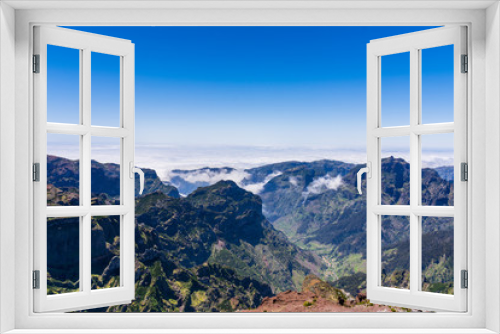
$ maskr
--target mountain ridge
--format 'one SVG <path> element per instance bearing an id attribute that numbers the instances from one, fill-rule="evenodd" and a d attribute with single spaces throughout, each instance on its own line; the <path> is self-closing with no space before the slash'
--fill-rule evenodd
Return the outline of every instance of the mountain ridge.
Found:
<path id="1" fill-rule="evenodd" d="M 59 205 L 57 206 L 79 205 L 79 161 L 51 155 L 47 155 L 47 204 L 50 206 Z M 97 203 L 110 205 L 119 204 L 120 190 L 120 165 L 113 163 L 102 163 L 92 160 L 91 163 L 91 190 L 92 196 Z M 159 190 L 171 197 L 179 198 L 180 194 L 175 187 L 163 184 L 154 169 L 142 168 L 145 175 L 144 194 L 148 194 Z M 137 174 L 135 177 L 135 196 L 139 196 L 139 178 Z"/>

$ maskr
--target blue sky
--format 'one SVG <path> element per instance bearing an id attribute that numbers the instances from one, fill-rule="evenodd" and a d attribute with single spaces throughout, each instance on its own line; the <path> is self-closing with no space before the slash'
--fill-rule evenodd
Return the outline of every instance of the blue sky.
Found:
<path id="1" fill-rule="evenodd" d="M 345 153 L 365 151 L 366 129 L 366 45 L 371 40 L 425 29 L 429 27 L 71 27 L 79 30 L 132 40 L 136 49 L 136 154 L 148 158 L 156 146 L 158 157 L 170 156 L 181 147 L 197 147 L 207 151 L 220 152 L 224 147 L 285 150 L 296 148 L 297 155 L 317 150 L 319 158 L 326 152 L 341 151 Z M 445 61 L 452 51 L 452 46 L 423 51 L 423 122 L 452 121 L 453 96 L 452 85 L 453 76 L 451 64 Z M 49 56 L 49 121 L 74 122 L 69 119 L 68 106 L 78 104 L 78 58 L 56 50 Z M 403 54 L 383 57 L 383 107 L 382 125 L 387 126 L 408 125 L 409 81 L 408 56 Z M 93 54 L 92 107 L 94 125 L 117 125 L 118 75 L 115 56 Z M 51 77 L 50 68 L 58 68 Z"/>

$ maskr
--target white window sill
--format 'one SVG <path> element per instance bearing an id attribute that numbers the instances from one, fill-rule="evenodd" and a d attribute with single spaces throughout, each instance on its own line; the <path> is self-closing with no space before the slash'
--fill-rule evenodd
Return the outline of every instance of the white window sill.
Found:
<path id="1" fill-rule="evenodd" d="M 234 329 L 208 329 L 204 330 L 200 329 L 133 329 L 127 330 L 111 329 L 101 330 L 95 329 L 91 330 L 77 329 L 57 329 L 53 330 L 47 329 L 42 330 L 34 329 L 19 329 L 6 332 L 5 334 L 303 334 L 307 331 L 307 334 L 380 334 L 421 334 L 479 334 L 496 333 L 486 329 L 337 329 L 317 329 L 313 330 L 295 329 L 242 329 L 238 330 Z"/>

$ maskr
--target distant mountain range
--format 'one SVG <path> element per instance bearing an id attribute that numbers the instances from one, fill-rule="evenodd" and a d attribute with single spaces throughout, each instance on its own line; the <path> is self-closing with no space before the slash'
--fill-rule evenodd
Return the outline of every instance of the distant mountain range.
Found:
<path id="1" fill-rule="evenodd" d="M 55 156 L 47 155 L 47 183 L 48 187 L 47 200 L 47 205 L 51 206 L 56 205 L 62 206 L 71 205 L 79 205 L 79 160 L 72 160 Z M 102 163 L 92 160 L 91 165 L 91 191 L 93 199 L 101 204 L 118 204 L 120 196 L 120 165 L 112 163 Z M 180 197 L 178 190 L 175 187 L 164 184 L 159 178 L 153 169 L 142 168 L 145 175 L 144 195 L 158 191 L 162 192 L 171 197 L 178 198 Z M 139 178 L 136 174 L 135 184 L 136 182 L 135 193 L 137 197 L 139 190 Z"/>
<path id="2" fill-rule="evenodd" d="M 366 200 L 364 195 L 357 195 L 355 174 L 362 166 L 337 161 L 323 160 L 312 162 L 284 162 L 241 171 L 230 168 L 207 168 L 191 171 L 177 170 L 172 172 L 167 183 L 161 181 L 154 170 L 145 169 L 145 189 L 142 197 L 136 192 L 136 300 L 129 305 L 111 307 L 99 311 L 142 311 L 159 312 L 182 311 L 235 311 L 258 307 L 264 298 L 289 290 L 300 290 L 307 275 L 314 274 L 353 295 L 364 292 L 366 285 L 365 271 L 366 251 Z M 428 218 L 422 239 L 426 240 L 423 258 L 424 290 L 445 293 L 453 292 L 453 222 Z M 78 232 L 78 222 L 55 218 L 48 221 L 49 237 L 49 293 L 62 293 L 77 289 L 77 275 L 74 271 L 78 244 L 70 237 Z M 99 255 L 92 259 L 93 286 L 102 288 L 119 285 L 117 265 L 117 229 L 120 222 L 114 217 L 101 217 L 92 221 L 92 252 Z M 383 218 L 384 286 L 408 286 L 409 228 L 403 217 L 392 216 Z M 58 157 L 48 156 L 48 205 L 78 205 L 78 162 Z M 407 204 L 409 200 L 409 164 L 401 159 L 391 157 L 382 160 L 382 200 L 396 204 Z M 116 204 L 119 200 L 119 166 L 92 161 L 92 204 Z M 453 205 L 453 181 L 444 179 L 436 169 L 422 169 L 423 202 L 433 205 Z"/>
<path id="3" fill-rule="evenodd" d="M 264 214 L 274 227 L 284 233 L 290 241 L 303 249 L 310 250 L 322 257 L 329 268 L 321 273 L 324 278 L 333 281 L 359 281 L 358 293 L 364 289 L 364 280 L 357 273 L 364 273 L 366 265 L 366 196 L 357 194 L 356 183 L 356 173 L 365 166 L 329 160 L 310 162 L 286 162 L 267 165 L 238 172 L 230 168 L 208 168 L 193 170 L 177 170 L 170 175 L 175 175 L 175 182 L 187 193 L 198 185 L 189 181 L 204 179 L 202 186 L 210 185 L 210 180 L 217 180 L 223 177 L 235 177 L 240 187 L 252 190 L 252 185 L 264 183 L 255 191 L 262 199 Z M 409 205 L 409 164 L 401 158 L 390 157 L 382 159 L 382 204 Z M 453 205 L 453 166 L 448 166 L 435 169 L 426 168 L 422 169 L 422 204 L 427 205 L 441 206 Z M 389 216 L 386 220 L 383 244 L 387 252 L 392 254 L 385 265 L 391 273 L 395 270 L 408 271 L 409 266 L 405 266 L 401 258 L 408 255 L 403 254 L 402 244 L 408 243 L 409 226 L 403 223 L 403 217 Z M 447 244 L 442 254 L 430 254 L 424 248 L 428 262 L 425 270 L 452 273 L 452 240 L 444 239 Z M 443 280 L 452 281 L 449 275 L 444 279 L 442 275 L 433 282 L 431 273 L 423 274 L 430 279 L 429 290 L 433 284 L 442 284 Z M 388 284 L 403 284 L 402 278 L 395 281 L 389 273 L 386 277 Z M 429 229 L 441 224 L 440 220 L 429 219 Z M 447 224 L 444 228 L 452 232 L 453 224 Z M 450 261 L 443 263 L 439 260 L 443 255 Z M 447 292 L 449 288 L 443 287 L 442 291 Z M 430 231 L 429 239 L 435 232 Z M 443 268 L 436 269 L 437 264 Z M 393 255 L 399 252 L 399 256 Z"/>

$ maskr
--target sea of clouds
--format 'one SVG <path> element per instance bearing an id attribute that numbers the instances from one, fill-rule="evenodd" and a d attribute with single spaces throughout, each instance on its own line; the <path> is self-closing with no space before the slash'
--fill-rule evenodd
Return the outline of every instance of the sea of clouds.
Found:
<path id="1" fill-rule="evenodd" d="M 186 174 L 182 173 L 176 173 L 172 171 L 168 172 L 165 181 L 169 181 L 175 176 L 181 177 L 186 181 L 190 183 L 196 183 L 200 182 L 212 184 L 216 183 L 222 180 L 231 180 L 238 184 L 242 184 L 243 180 L 251 176 L 246 171 L 233 169 L 232 170 L 223 169 L 219 171 L 207 170 L 194 170 L 191 172 Z"/>
<path id="2" fill-rule="evenodd" d="M 236 182 L 235 183 L 240 187 L 255 194 L 260 194 L 268 182 L 275 177 L 281 175 L 281 172 L 273 172 L 266 176 L 262 182 L 250 182 L 251 176 L 249 173 L 241 169 L 221 169 L 216 171 L 207 169 L 200 169 L 196 170 L 193 170 L 188 173 L 180 173 L 173 171 L 168 172 L 164 180 L 165 181 L 175 186 L 179 189 L 182 189 L 179 184 L 175 181 L 178 176 L 186 182 L 193 184 L 204 185 L 211 185 L 223 180 Z M 181 194 L 185 196 L 187 194 Z"/>
<path id="3" fill-rule="evenodd" d="M 306 147 L 237 146 L 225 145 L 213 146 L 190 146 L 157 144 L 137 144 L 135 151 L 135 164 L 139 167 L 155 169 L 162 180 L 167 181 L 171 178 L 173 169 L 192 170 L 208 167 L 215 168 L 230 167 L 236 170 L 221 173 L 211 173 L 207 172 L 191 173 L 187 177 L 186 181 L 191 182 L 200 181 L 210 183 L 214 183 L 221 180 L 232 180 L 236 183 L 255 193 L 260 192 L 268 181 L 277 175 L 269 175 L 267 179 L 260 183 L 247 184 L 243 181 L 249 176 L 244 170 L 269 164 L 287 161 L 298 161 L 309 162 L 325 159 L 342 161 L 352 163 L 366 163 L 366 148 L 351 148 L 347 149 Z M 120 163 L 119 145 L 108 142 L 92 142 L 92 159 L 102 162 Z M 427 168 L 453 165 L 453 150 L 437 149 L 433 151 L 426 151 L 422 153 L 422 167 Z M 71 142 L 48 139 L 48 153 L 73 159 L 78 159 L 79 153 L 79 141 Z M 409 160 L 409 150 L 383 148 L 382 157 L 393 156 Z M 315 187 L 324 186 L 335 186 L 341 181 L 334 178 L 319 181 Z M 311 188 L 310 193 L 314 192 L 316 188 Z M 297 181 L 290 179 L 291 184 Z"/>
<path id="4" fill-rule="evenodd" d="M 188 173 L 182 172 L 171 171 L 168 176 L 166 181 L 179 188 L 181 187 L 175 180 L 179 177 L 192 184 L 205 185 L 211 185 L 223 180 L 229 180 L 235 182 L 239 187 L 258 195 L 263 191 L 266 184 L 274 178 L 282 174 L 280 171 L 274 171 L 266 176 L 262 182 L 251 182 L 251 174 L 244 170 L 228 169 L 213 170 L 205 169 L 193 170 Z M 329 190 L 337 190 L 343 184 L 341 175 L 333 176 L 328 174 L 323 176 L 315 178 L 301 194 L 306 197 L 310 194 L 319 194 Z M 295 187 L 299 186 L 299 181 L 297 177 L 292 176 L 287 180 Z M 181 194 L 185 196 L 188 194 Z"/>
<path id="5" fill-rule="evenodd" d="M 251 146 L 204 146 L 152 145 L 136 145 L 136 165 L 155 169 L 163 180 L 168 180 L 171 171 L 175 169 L 192 170 L 207 167 L 215 168 L 230 167 L 240 171 L 230 176 L 234 179 L 244 178 L 244 174 L 240 174 L 243 170 L 269 164 L 287 161 L 301 161 L 308 162 L 326 159 L 355 163 L 362 163 L 366 161 L 366 154 L 364 149 L 352 149 L 346 150 L 322 148 L 294 147 L 273 147 Z M 204 177 L 211 177 L 209 174 Z"/>

